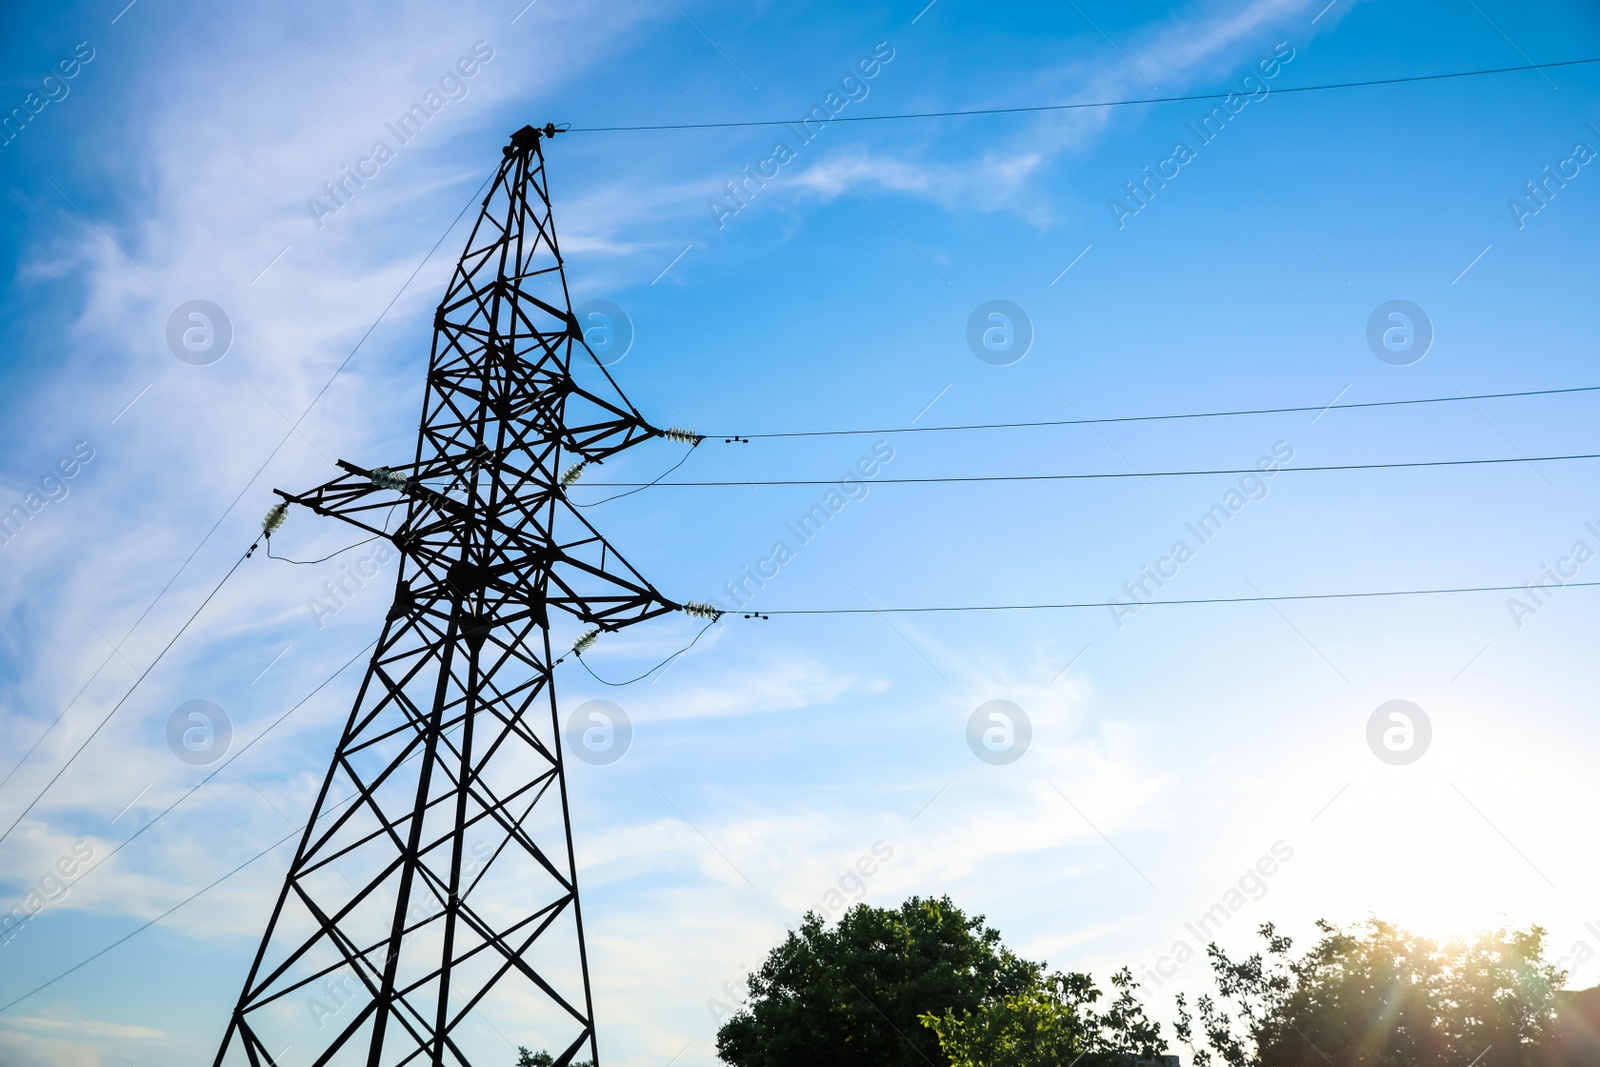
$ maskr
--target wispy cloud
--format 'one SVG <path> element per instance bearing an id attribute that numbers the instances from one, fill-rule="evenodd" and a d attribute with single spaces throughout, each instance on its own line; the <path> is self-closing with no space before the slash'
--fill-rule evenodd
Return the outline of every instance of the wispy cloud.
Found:
<path id="1" fill-rule="evenodd" d="M 799 173 L 791 188 L 833 200 L 847 191 L 846 180 L 934 202 L 946 210 L 1010 211 L 1041 225 L 1051 218 L 1050 200 L 1030 183 L 1058 158 L 1087 152 L 1114 126 L 1138 119 L 1133 109 L 1096 109 L 1017 119 L 985 131 L 983 152 L 950 158 L 948 139 L 917 132 L 901 135 L 895 148 L 840 147 L 829 150 Z M 1163 96 L 1179 92 L 1248 64 L 1291 26 L 1298 44 L 1318 31 L 1302 18 L 1311 12 L 1304 0 L 1256 0 L 1240 9 L 1212 3 L 1198 4 L 1133 33 L 1124 56 L 1094 48 L 1050 70 L 1032 72 L 1024 85 L 1006 83 L 1003 94 L 961 101 L 962 107 L 1005 106 L 1022 99 L 1059 101 L 1106 100 L 1153 95 L 1141 71 L 1158 81 Z"/>

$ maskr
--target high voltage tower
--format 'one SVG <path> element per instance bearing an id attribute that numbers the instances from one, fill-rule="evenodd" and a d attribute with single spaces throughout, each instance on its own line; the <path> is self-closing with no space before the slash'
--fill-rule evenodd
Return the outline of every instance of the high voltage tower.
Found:
<path id="1" fill-rule="evenodd" d="M 696 434 L 650 426 L 589 351 L 571 307 L 551 210 L 540 141 L 558 131 L 549 126 L 514 133 L 436 317 L 415 462 L 369 470 L 341 461 L 344 476 L 278 505 L 299 504 L 394 541 L 401 559 L 393 604 L 227 1030 L 215 1064 L 472 1064 L 472 1048 L 505 1049 L 488 1018 L 514 1018 L 563 1064 L 599 1056 L 552 672 L 567 649 L 587 647 L 598 634 L 679 610 L 715 616 L 714 608 L 670 601 L 634 570 L 568 502 L 564 491 L 582 468 L 654 437 L 697 443 Z M 385 512 L 402 505 L 404 522 L 386 534 Z M 574 359 L 598 385 L 590 390 L 574 380 Z"/>

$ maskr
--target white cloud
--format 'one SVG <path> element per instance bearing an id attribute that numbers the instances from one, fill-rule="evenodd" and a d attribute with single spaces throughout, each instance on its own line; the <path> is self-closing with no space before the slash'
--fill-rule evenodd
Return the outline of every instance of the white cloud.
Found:
<path id="1" fill-rule="evenodd" d="M 109 1038 L 122 1038 L 142 1040 L 161 1040 L 167 1036 L 163 1031 L 142 1026 L 97 1020 L 87 1021 L 81 1018 L 73 1019 L 60 1019 L 43 1016 L 28 1016 L 9 1020 L 9 1025 L 17 1028 L 48 1033 L 78 1032 L 89 1026 Z"/>
<path id="2" fill-rule="evenodd" d="M 10 1067 L 103 1067 L 114 1054 L 102 1045 L 98 1048 L 85 1042 L 63 1040 L 23 1033 L 7 1028 L 0 1028 L 0 1059 Z"/>
<path id="3" fill-rule="evenodd" d="M 801 171 L 787 186 L 832 200 L 850 191 L 850 183 L 925 199 L 951 211 L 1012 211 L 1041 226 L 1049 222 L 1048 202 L 1030 186 L 1030 180 L 1058 158 L 1087 151 L 1129 109 L 1099 108 L 1049 114 L 1011 125 L 1014 132 L 986 136 L 982 153 L 952 160 L 947 153 L 949 138 L 928 136 L 911 149 L 875 150 L 852 146 L 831 150 Z M 1074 102 L 1178 94 L 1201 79 L 1210 79 L 1270 53 L 1272 32 L 1290 33 L 1300 45 L 1316 31 L 1308 22 L 1313 9 L 1303 0 L 1256 0 L 1242 8 L 1219 4 L 1201 4 L 1135 34 L 1136 39 L 1117 53 L 1073 58 L 1052 71 L 1034 73 L 1028 86 L 1007 85 L 1004 99 L 962 102 L 962 107 L 1010 106 L 1023 99 Z"/>

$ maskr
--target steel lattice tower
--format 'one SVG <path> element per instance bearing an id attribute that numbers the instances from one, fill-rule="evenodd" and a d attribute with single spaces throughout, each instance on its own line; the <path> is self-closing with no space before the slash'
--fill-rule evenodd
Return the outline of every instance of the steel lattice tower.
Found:
<path id="1" fill-rule="evenodd" d="M 421 427 L 414 463 L 370 470 L 340 462 L 347 474 L 308 493 L 280 497 L 392 540 L 401 555 L 395 599 L 215 1061 L 240 1064 L 468 1065 L 488 1014 L 519 1019 L 518 1037 L 550 1047 L 557 1065 L 598 1054 L 552 670 L 579 631 L 607 631 L 682 609 L 643 579 L 566 500 L 562 473 L 656 437 L 687 437 L 646 423 L 588 349 L 572 311 L 548 196 L 541 139 L 557 132 L 550 126 L 514 134 L 436 316 Z M 405 520 L 385 535 L 386 514 L 399 505 Z M 596 389 L 574 381 L 574 360 Z"/>

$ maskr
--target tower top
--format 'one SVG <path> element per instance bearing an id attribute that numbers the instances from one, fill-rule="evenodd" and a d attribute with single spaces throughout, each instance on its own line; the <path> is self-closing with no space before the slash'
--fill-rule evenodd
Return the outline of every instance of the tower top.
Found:
<path id="1" fill-rule="evenodd" d="M 530 125 L 524 126 L 512 135 L 508 149 L 507 154 L 512 150 L 530 150 L 536 147 L 541 137 L 552 138 L 558 133 L 565 132 L 566 126 L 559 127 L 552 123 L 548 123 L 541 128 Z"/>

